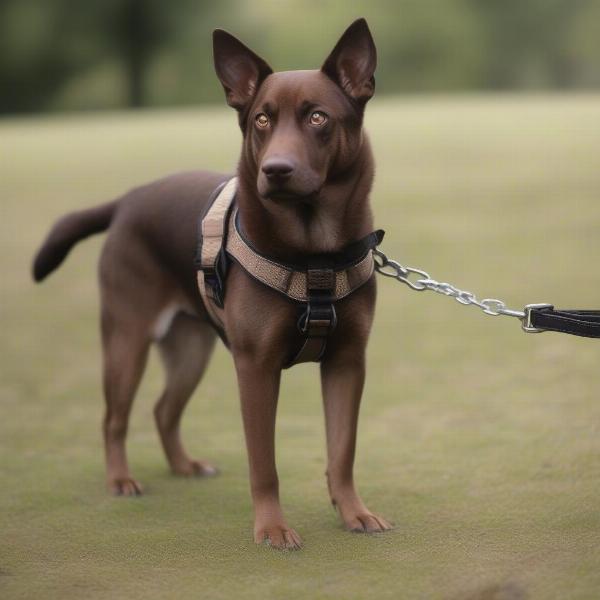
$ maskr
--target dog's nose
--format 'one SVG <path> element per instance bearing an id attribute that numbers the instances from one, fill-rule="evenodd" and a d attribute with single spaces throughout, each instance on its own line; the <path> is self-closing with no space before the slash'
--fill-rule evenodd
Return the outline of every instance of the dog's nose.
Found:
<path id="1" fill-rule="evenodd" d="M 277 179 L 281 180 L 286 179 L 291 175 L 294 169 L 294 165 L 289 160 L 273 157 L 264 161 L 262 165 L 262 170 L 268 179 Z"/>

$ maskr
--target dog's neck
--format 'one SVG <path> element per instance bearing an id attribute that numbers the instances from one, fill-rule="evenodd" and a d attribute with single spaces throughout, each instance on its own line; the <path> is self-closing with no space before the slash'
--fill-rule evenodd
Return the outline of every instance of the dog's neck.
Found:
<path id="1" fill-rule="evenodd" d="M 366 135 L 355 163 L 346 172 L 325 183 L 321 189 L 317 199 L 309 204 L 286 202 L 273 202 L 267 207 L 259 197 L 256 187 L 257 176 L 256 169 L 242 156 L 238 169 L 238 187 L 236 199 L 239 210 L 241 226 L 244 234 L 259 252 L 271 257 L 292 261 L 308 254 L 337 252 L 350 243 L 362 238 L 373 230 L 372 215 L 369 202 L 369 195 L 374 173 L 372 153 Z"/>

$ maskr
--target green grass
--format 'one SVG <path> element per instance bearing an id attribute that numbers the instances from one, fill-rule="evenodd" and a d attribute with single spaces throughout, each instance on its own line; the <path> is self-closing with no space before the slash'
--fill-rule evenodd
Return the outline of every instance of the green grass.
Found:
<path id="1" fill-rule="evenodd" d="M 132 186 L 176 170 L 200 167 L 231 171 L 239 153 L 239 138 L 232 110 L 218 109 L 5 120 L 0 122 L 1 267 L 0 494 L 0 598 L 14 598 L 261 598 L 593 599 L 600 595 L 600 342 L 554 334 L 524 335 L 515 319 L 485 317 L 442 296 L 414 293 L 389 280 L 380 281 L 377 315 L 369 349 L 369 368 L 360 426 L 356 471 L 359 488 L 370 507 L 397 523 L 397 530 L 381 536 L 358 536 L 343 531 L 326 498 L 323 424 L 316 366 L 296 367 L 284 376 L 277 430 L 277 451 L 283 503 L 289 521 L 305 539 L 304 551 L 286 554 L 253 545 L 245 450 L 231 359 L 221 347 L 184 418 L 184 438 L 194 455 L 216 461 L 223 476 L 207 481 L 178 480 L 168 474 L 150 411 L 162 385 L 162 373 L 154 356 L 133 410 L 128 446 L 132 470 L 148 491 L 141 499 L 115 499 L 105 495 L 100 425 L 102 410 L 95 268 L 101 238 L 83 243 L 49 281 L 37 288 L 29 279 L 30 258 L 53 220 L 66 211 L 100 203 Z M 546 300 L 559 306 L 600 308 L 600 96 L 567 96 L 422 98 L 374 100 L 367 121 L 378 165 L 373 203 L 378 225 L 388 230 L 384 248 L 392 256 L 485 297 L 500 297 L 515 307 Z"/>

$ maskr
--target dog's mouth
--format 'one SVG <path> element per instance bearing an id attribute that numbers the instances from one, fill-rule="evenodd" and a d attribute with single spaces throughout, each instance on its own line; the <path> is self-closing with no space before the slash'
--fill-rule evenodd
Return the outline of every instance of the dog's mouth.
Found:
<path id="1" fill-rule="evenodd" d="M 318 195 L 318 190 L 307 193 L 300 193 L 283 189 L 274 189 L 266 192 L 263 197 L 276 202 L 303 202 L 305 203 L 314 201 Z"/>
<path id="2" fill-rule="evenodd" d="M 267 178 L 261 172 L 257 179 L 257 192 L 264 201 L 280 205 L 312 204 L 317 200 L 321 190 L 321 183 L 318 178 L 311 173 L 301 173 L 297 176 L 283 179 Z"/>
<path id="3" fill-rule="evenodd" d="M 283 185 L 271 185 L 260 195 L 265 199 L 278 204 L 314 204 L 318 199 L 320 192 L 320 187 L 315 189 L 310 189 L 310 191 L 296 190 L 291 187 Z M 259 193 L 262 191 L 259 184 Z"/>

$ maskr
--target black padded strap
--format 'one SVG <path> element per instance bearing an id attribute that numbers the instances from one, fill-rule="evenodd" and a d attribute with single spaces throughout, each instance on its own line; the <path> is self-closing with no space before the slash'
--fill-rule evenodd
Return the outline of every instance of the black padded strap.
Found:
<path id="1" fill-rule="evenodd" d="M 530 322 L 532 326 L 538 329 L 546 331 L 555 331 L 580 336 L 594 338 L 600 338 L 600 310 L 563 310 L 556 309 L 552 306 L 539 308 L 532 308 L 530 314 Z"/>
<path id="2" fill-rule="evenodd" d="M 384 230 L 379 229 L 370 233 L 360 240 L 350 243 L 339 252 L 329 256 L 333 261 L 335 266 L 339 269 L 339 265 L 347 265 L 356 262 L 365 256 L 369 250 L 371 250 L 381 244 L 385 234 Z"/>
<path id="3" fill-rule="evenodd" d="M 236 213 L 236 225 L 238 232 L 244 243 L 252 249 L 258 255 L 269 260 L 275 261 L 279 264 L 292 270 L 301 271 L 305 271 L 313 265 L 326 265 L 337 271 L 345 270 L 358 262 L 366 256 L 368 252 L 378 246 L 384 238 L 385 231 L 380 229 L 370 233 L 363 238 L 356 241 L 352 242 L 337 252 L 323 253 L 304 256 L 301 263 L 293 263 L 280 260 L 277 258 L 266 256 L 257 250 L 251 241 L 247 238 L 242 229 L 240 222 L 240 212 Z"/>

